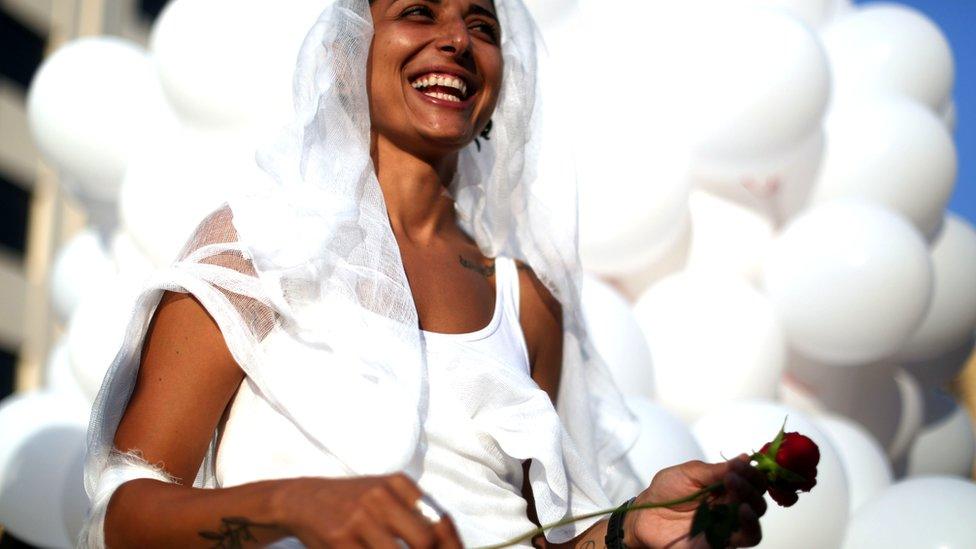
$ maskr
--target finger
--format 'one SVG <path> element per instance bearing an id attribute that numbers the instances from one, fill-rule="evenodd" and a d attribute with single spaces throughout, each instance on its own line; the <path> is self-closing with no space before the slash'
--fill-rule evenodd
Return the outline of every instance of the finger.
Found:
<path id="1" fill-rule="evenodd" d="M 738 514 L 739 524 L 739 528 L 731 537 L 729 541 L 732 547 L 750 547 L 758 545 L 762 537 L 759 519 L 755 512 L 748 506 L 740 506 Z"/>
<path id="2" fill-rule="evenodd" d="M 748 457 L 743 454 L 745 460 L 735 459 L 731 465 L 731 470 L 744 478 L 758 490 L 763 493 L 768 488 L 768 481 L 766 475 L 761 471 L 751 465 Z"/>
<path id="3" fill-rule="evenodd" d="M 414 506 L 417 500 L 420 499 L 423 493 L 412 479 L 404 473 L 399 473 L 389 476 L 387 485 L 403 504 L 410 507 Z"/>
<path id="4" fill-rule="evenodd" d="M 434 524 L 433 528 L 437 538 L 437 542 L 436 546 L 441 549 L 462 549 L 463 545 L 454 523 L 450 516 L 444 515 L 440 521 Z"/>
<path id="5" fill-rule="evenodd" d="M 373 521 L 361 523 L 357 531 L 359 540 L 363 546 L 372 549 L 399 549 L 396 539 L 391 532 L 386 529 L 383 525 Z"/>
<path id="6" fill-rule="evenodd" d="M 763 496 L 756 488 L 741 476 L 731 471 L 723 480 L 729 500 L 741 502 L 749 506 L 756 512 L 757 516 L 761 516 L 766 512 L 767 505 Z"/>
<path id="7" fill-rule="evenodd" d="M 749 463 L 749 456 L 746 454 L 741 454 L 735 458 L 723 462 L 715 463 L 707 463 L 700 461 L 691 461 L 681 465 L 689 476 L 692 479 L 704 485 L 721 482 L 725 475 L 734 469 L 732 467 L 740 467 Z"/>
<path id="8" fill-rule="evenodd" d="M 370 500 L 369 511 L 374 521 L 382 526 L 395 537 L 401 539 L 411 547 L 432 547 L 436 541 L 436 536 L 431 523 L 424 518 L 415 508 L 407 506 L 390 490 L 380 492 Z"/>

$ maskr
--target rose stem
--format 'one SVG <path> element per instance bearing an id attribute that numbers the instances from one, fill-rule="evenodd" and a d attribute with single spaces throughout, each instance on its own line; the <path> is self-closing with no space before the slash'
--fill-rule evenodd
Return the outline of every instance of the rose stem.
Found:
<path id="1" fill-rule="evenodd" d="M 567 518 L 538 527 L 522 535 L 499 544 L 479 547 L 473 549 L 499 549 L 517 544 L 522 541 L 528 540 L 550 529 L 569 524 L 577 521 L 612 513 L 624 506 L 623 505 L 616 507 Z M 652 502 L 629 506 L 627 511 L 664 507 L 669 507 L 696 500 L 700 497 L 720 489 L 724 485 L 720 482 L 705 487 L 687 496 L 664 502 Z"/>

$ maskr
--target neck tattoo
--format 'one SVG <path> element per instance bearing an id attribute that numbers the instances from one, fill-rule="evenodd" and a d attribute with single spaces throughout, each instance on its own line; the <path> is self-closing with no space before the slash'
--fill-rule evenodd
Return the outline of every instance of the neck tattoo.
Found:
<path id="1" fill-rule="evenodd" d="M 465 268 L 472 270 L 487 278 L 492 277 L 495 273 L 495 264 L 494 260 L 488 267 L 472 262 L 459 255 L 460 264 Z"/>

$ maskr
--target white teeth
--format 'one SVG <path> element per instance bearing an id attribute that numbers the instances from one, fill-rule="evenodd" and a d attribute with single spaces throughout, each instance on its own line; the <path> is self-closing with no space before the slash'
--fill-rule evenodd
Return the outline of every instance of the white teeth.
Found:
<path id="1" fill-rule="evenodd" d="M 460 99 L 452 95 L 438 92 L 424 92 L 425 95 L 443 100 L 455 102 L 460 102 Z"/>
<path id="2" fill-rule="evenodd" d="M 412 83 L 412 87 L 419 90 L 420 89 L 435 85 L 454 88 L 460 91 L 462 96 L 466 96 L 467 92 L 467 85 L 462 79 L 448 75 L 436 74 L 430 74 L 419 78 Z"/>

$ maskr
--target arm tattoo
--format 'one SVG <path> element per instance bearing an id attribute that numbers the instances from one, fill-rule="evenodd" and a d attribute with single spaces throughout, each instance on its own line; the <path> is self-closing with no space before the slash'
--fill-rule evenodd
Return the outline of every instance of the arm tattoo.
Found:
<path id="1" fill-rule="evenodd" d="M 244 517 L 225 517 L 221 519 L 221 527 L 219 531 L 198 531 L 200 537 L 214 542 L 213 548 L 237 549 L 243 547 L 245 541 L 257 541 L 253 534 L 251 533 L 250 528 L 271 528 L 275 526 L 268 524 L 263 524 L 255 523 Z"/>
<path id="2" fill-rule="evenodd" d="M 493 260 L 491 265 L 486 267 L 470 261 L 459 255 L 460 264 L 464 267 L 472 270 L 482 275 L 487 278 L 493 276 L 495 273 L 495 265 Z"/>

